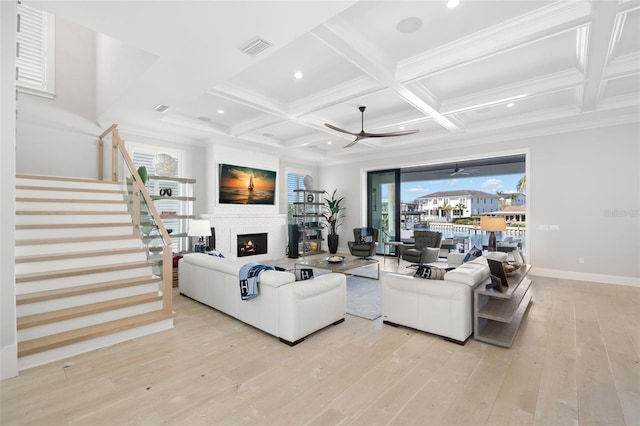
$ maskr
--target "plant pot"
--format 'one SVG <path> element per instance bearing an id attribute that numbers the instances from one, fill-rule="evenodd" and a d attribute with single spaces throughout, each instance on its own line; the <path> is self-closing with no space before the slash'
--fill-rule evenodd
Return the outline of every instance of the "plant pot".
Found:
<path id="1" fill-rule="evenodd" d="M 329 249 L 329 253 L 334 254 L 337 252 L 338 246 L 339 235 L 335 234 L 329 234 L 327 237 L 328 245 Z"/>

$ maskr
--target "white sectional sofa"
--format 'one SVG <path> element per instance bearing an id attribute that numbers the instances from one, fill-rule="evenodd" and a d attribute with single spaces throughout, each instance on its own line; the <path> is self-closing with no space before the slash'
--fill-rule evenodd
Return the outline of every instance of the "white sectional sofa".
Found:
<path id="1" fill-rule="evenodd" d="M 417 277 L 397 274 L 386 274 L 381 279 L 382 313 L 383 323 L 396 326 L 401 325 L 442 336 L 447 340 L 463 345 L 473 332 L 473 291 L 476 286 L 485 283 L 490 275 L 485 257 L 481 257 L 473 261 L 465 263 L 446 273 L 443 280 L 429 280 Z M 460 254 L 452 253 L 448 262 L 461 261 Z M 505 258 L 504 253 L 491 255 L 501 260 Z"/>
<path id="2" fill-rule="evenodd" d="M 343 322 L 346 314 L 346 277 L 342 274 L 328 274 L 316 277 L 310 280 L 296 282 L 294 274 L 280 271 L 263 271 L 260 276 L 259 294 L 256 298 L 246 301 L 241 300 L 239 281 L 239 270 L 247 262 L 216 257 L 201 253 L 192 253 L 184 255 L 179 264 L 179 293 L 216 309 L 279 338 L 284 343 L 294 345 L 304 340 L 306 336 L 329 325 Z"/>

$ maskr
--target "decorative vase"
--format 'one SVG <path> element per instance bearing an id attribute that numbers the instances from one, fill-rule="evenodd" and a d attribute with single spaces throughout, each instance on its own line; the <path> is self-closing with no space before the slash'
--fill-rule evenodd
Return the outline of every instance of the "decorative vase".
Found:
<path id="1" fill-rule="evenodd" d="M 312 190 L 313 188 L 313 180 L 312 176 L 308 175 L 305 175 L 303 179 L 303 183 L 306 190 Z"/>
<path id="2" fill-rule="evenodd" d="M 338 246 L 339 235 L 335 234 L 329 234 L 327 237 L 329 250 L 330 254 L 334 254 L 337 252 Z"/>

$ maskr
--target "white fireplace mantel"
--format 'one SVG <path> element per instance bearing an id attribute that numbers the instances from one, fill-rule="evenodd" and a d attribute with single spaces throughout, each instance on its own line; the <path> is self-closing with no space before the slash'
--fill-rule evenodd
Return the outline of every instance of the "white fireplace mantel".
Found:
<path id="1" fill-rule="evenodd" d="M 287 234 L 287 215 L 281 214 L 261 214 L 257 215 L 245 214 L 217 214 L 200 214 L 201 219 L 209 220 L 211 227 L 215 227 L 216 239 L 216 249 L 220 251 L 226 258 L 237 259 L 237 235 L 266 232 L 268 235 L 267 254 L 245 257 L 241 258 L 249 261 L 257 261 L 279 259 L 286 257 Z"/>

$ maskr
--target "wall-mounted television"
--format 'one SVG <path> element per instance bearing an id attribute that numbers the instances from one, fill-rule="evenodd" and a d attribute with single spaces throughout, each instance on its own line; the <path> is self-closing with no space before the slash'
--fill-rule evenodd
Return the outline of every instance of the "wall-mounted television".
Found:
<path id="1" fill-rule="evenodd" d="M 225 164 L 220 164 L 219 189 L 219 204 L 252 204 L 275 205 L 276 172 L 272 171 L 240 166 Z"/>

